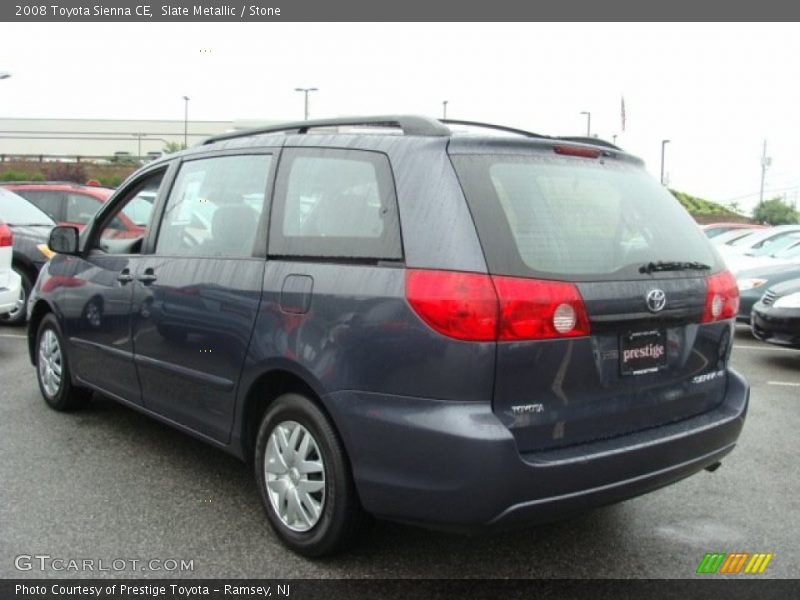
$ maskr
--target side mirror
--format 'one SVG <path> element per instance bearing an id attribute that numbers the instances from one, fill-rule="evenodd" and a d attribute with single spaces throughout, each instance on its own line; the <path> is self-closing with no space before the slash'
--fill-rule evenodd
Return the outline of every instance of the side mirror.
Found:
<path id="1" fill-rule="evenodd" d="M 51 230 L 48 243 L 49 248 L 56 253 L 74 255 L 78 253 L 78 241 L 79 233 L 77 228 L 72 226 L 56 226 Z"/>

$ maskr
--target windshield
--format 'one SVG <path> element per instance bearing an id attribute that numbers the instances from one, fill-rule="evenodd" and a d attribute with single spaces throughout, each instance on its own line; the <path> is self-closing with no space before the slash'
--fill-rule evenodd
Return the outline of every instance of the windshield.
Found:
<path id="1" fill-rule="evenodd" d="M 527 156 L 489 156 L 459 155 L 452 158 L 475 219 L 491 272 L 522 276 L 586 278 L 592 279 L 613 276 L 635 276 L 643 265 L 668 262 L 717 265 L 717 259 L 705 235 L 676 199 L 639 167 L 613 160 L 550 156 L 541 153 Z"/>
<path id="2" fill-rule="evenodd" d="M 784 249 L 790 247 L 800 241 L 800 238 L 793 234 L 767 240 L 758 248 L 751 249 L 747 254 L 753 256 L 771 255 L 772 256 Z"/>
<path id="3" fill-rule="evenodd" d="M 800 239 L 795 239 L 792 244 L 790 244 L 779 251 L 772 254 L 772 257 L 779 259 L 793 259 L 800 258 Z"/>
<path id="4" fill-rule="evenodd" d="M 0 216 L 8 225 L 36 225 L 55 226 L 54 221 L 42 211 L 25 199 L 18 195 L 0 187 Z"/>

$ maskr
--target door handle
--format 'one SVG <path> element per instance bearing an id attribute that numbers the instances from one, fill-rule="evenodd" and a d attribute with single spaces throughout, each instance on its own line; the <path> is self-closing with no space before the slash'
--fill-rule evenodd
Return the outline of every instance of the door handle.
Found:
<path id="1" fill-rule="evenodd" d="M 133 281 L 134 277 L 130 272 L 128 268 L 124 268 L 117 277 L 117 280 L 123 285 L 129 282 Z"/>
<path id="2" fill-rule="evenodd" d="M 138 276 L 137 280 L 141 282 L 145 285 L 148 285 L 153 282 L 157 280 L 157 278 L 152 268 L 147 268 L 142 275 Z"/>

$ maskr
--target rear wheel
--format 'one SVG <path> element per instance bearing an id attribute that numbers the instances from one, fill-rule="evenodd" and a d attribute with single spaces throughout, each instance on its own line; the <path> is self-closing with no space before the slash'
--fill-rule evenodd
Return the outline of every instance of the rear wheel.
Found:
<path id="1" fill-rule="evenodd" d="M 257 438 L 255 453 L 255 471 L 266 513 L 271 525 L 283 542 L 291 549 L 305 556 L 317 557 L 341 550 L 351 543 L 366 521 L 366 517 L 360 505 L 352 478 L 349 464 L 340 440 L 324 413 L 310 399 L 298 394 L 286 394 L 275 400 L 262 419 Z"/>
<path id="2" fill-rule="evenodd" d="M 22 325 L 26 320 L 26 308 L 27 302 L 32 286 L 32 282 L 26 273 L 18 268 L 14 267 L 14 271 L 20 275 L 21 279 L 20 294 L 14 309 L 10 312 L 0 316 L 0 323 L 7 325 Z"/>
<path id="3" fill-rule="evenodd" d="M 85 404 L 91 395 L 90 391 L 77 387 L 72 384 L 68 360 L 64 348 L 62 335 L 56 319 L 54 315 L 48 314 L 42 320 L 39 327 L 36 340 L 36 368 L 37 378 L 42 395 L 49 406 L 55 410 L 64 411 L 72 410 Z"/>

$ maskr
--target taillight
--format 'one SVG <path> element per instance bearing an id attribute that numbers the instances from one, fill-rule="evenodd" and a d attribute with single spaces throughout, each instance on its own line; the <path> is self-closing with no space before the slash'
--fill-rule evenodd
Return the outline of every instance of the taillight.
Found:
<path id="1" fill-rule="evenodd" d="M 584 336 L 589 335 L 590 330 L 588 319 L 582 299 L 577 288 L 574 284 L 563 282 L 523 279 L 508 277 L 493 277 L 498 296 L 500 308 L 500 318 L 498 336 L 498 340 L 518 340 Z"/>
<path id="2" fill-rule="evenodd" d="M 590 330 L 584 305 L 576 286 L 569 283 L 505 277 L 493 277 L 482 274 L 442 271 L 408 270 L 406 277 L 406 296 L 409 303 L 422 320 L 439 333 L 458 339 L 473 341 L 513 341 L 582 336 L 588 335 Z"/>
<path id="3" fill-rule="evenodd" d="M 4 224 L 0 224 L 0 247 L 5 247 L 12 246 L 13 242 L 13 236 L 12 232 L 8 226 Z"/>
<path id="4" fill-rule="evenodd" d="M 458 339 L 476 341 L 496 340 L 498 307 L 497 296 L 489 276 L 471 273 L 438 271 L 408 270 L 406 277 L 406 296 L 409 303 L 422 320 L 435 330 L 445 335 Z"/>
<path id="5" fill-rule="evenodd" d="M 712 322 L 736 317 L 739 310 L 739 291 L 736 280 L 728 270 L 706 277 L 707 289 L 703 318 L 703 322 Z"/>

